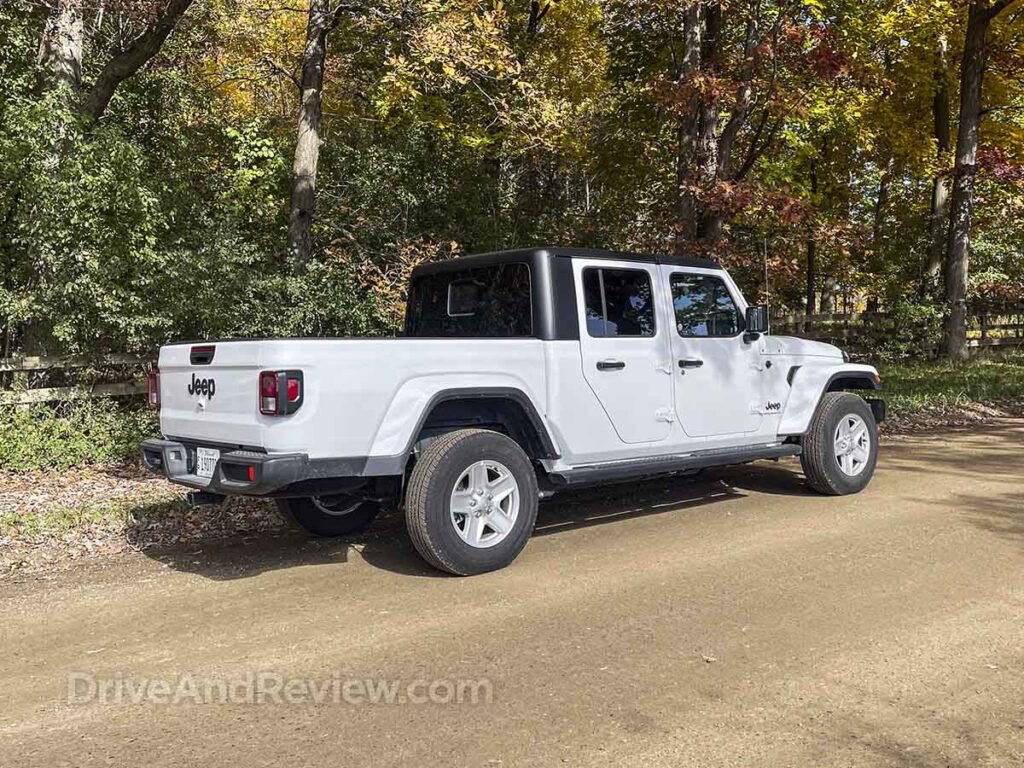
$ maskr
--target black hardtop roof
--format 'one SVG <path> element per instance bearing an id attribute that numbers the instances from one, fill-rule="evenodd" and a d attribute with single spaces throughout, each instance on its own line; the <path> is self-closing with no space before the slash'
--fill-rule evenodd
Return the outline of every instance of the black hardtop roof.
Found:
<path id="1" fill-rule="evenodd" d="M 718 263 L 712 260 L 682 257 L 664 254 L 644 254 L 587 248 L 552 246 L 516 249 L 475 254 L 424 264 L 415 268 L 413 275 L 435 273 L 513 261 L 523 261 L 530 262 L 558 257 L 603 259 L 653 264 L 661 264 L 710 269 L 723 269 Z"/>

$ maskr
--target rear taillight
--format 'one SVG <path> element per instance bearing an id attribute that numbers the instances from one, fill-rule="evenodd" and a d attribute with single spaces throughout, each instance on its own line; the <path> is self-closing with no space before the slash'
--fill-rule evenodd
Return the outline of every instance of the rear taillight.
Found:
<path id="1" fill-rule="evenodd" d="M 277 372 L 266 371 L 260 373 L 260 413 L 267 415 L 275 415 L 277 411 L 278 400 L 277 396 L 278 392 L 277 385 Z"/>
<path id="2" fill-rule="evenodd" d="M 296 412 L 301 405 L 304 397 L 303 375 L 301 370 L 288 370 L 284 371 L 262 371 L 259 376 L 259 410 L 262 415 L 287 415 Z"/>
<path id="3" fill-rule="evenodd" d="M 147 374 L 147 406 L 154 409 L 159 409 L 160 405 L 159 380 L 159 371 L 154 367 L 149 370 Z"/>

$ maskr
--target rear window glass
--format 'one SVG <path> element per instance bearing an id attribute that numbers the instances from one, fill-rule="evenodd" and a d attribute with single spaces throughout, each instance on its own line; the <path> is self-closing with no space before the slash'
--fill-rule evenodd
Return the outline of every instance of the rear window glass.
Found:
<path id="1" fill-rule="evenodd" d="M 458 270 L 419 277 L 411 284 L 407 309 L 405 334 L 409 336 L 432 337 L 524 337 L 532 336 L 532 310 L 530 272 L 527 263 L 512 262 L 486 267 Z"/>

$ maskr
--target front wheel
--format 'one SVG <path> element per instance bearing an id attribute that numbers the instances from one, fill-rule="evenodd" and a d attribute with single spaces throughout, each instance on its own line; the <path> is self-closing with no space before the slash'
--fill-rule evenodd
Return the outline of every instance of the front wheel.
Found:
<path id="1" fill-rule="evenodd" d="M 327 496 L 323 497 L 287 498 L 277 500 L 279 511 L 286 520 L 295 524 L 316 537 L 335 537 L 359 533 L 367 528 L 379 512 L 380 504 L 375 501 L 346 496 Z"/>
<path id="2" fill-rule="evenodd" d="M 804 437 L 801 464 L 807 480 L 811 487 L 823 494 L 838 495 L 857 493 L 867 486 L 874 473 L 878 451 L 878 430 L 870 407 L 860 396 L 839 392 L 831 392 L 824 395 Z"/>
<path id="3" fill-rule="evenodd" d="M 479 429 L 466 429 L 447 433 L 433 440 L 421 454 L 411 474 L 405 503 L 407 527 L 416 550 L 433 566 L 456 575 L 473 575 L 502 568 L 513 561 L 525 545 L 534 527 L 539 497 L 536 475 L 530 460 L 516 442 L 497 432 Z"/>

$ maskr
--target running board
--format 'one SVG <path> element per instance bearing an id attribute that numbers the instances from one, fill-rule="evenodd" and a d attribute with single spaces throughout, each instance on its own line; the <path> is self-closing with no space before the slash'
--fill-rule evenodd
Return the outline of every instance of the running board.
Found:
<path id="1" fill-rule="evenodd" d="M 782 444 L 712 450 L 650 459 L 583 466 L 549 474 L 550 481 L 556 486 L 588 485 L 703 468 L 746 463 L 758 460 L 779 458 L 798 455 L 803 451 L 799 444 L 787 443 Z"/>

